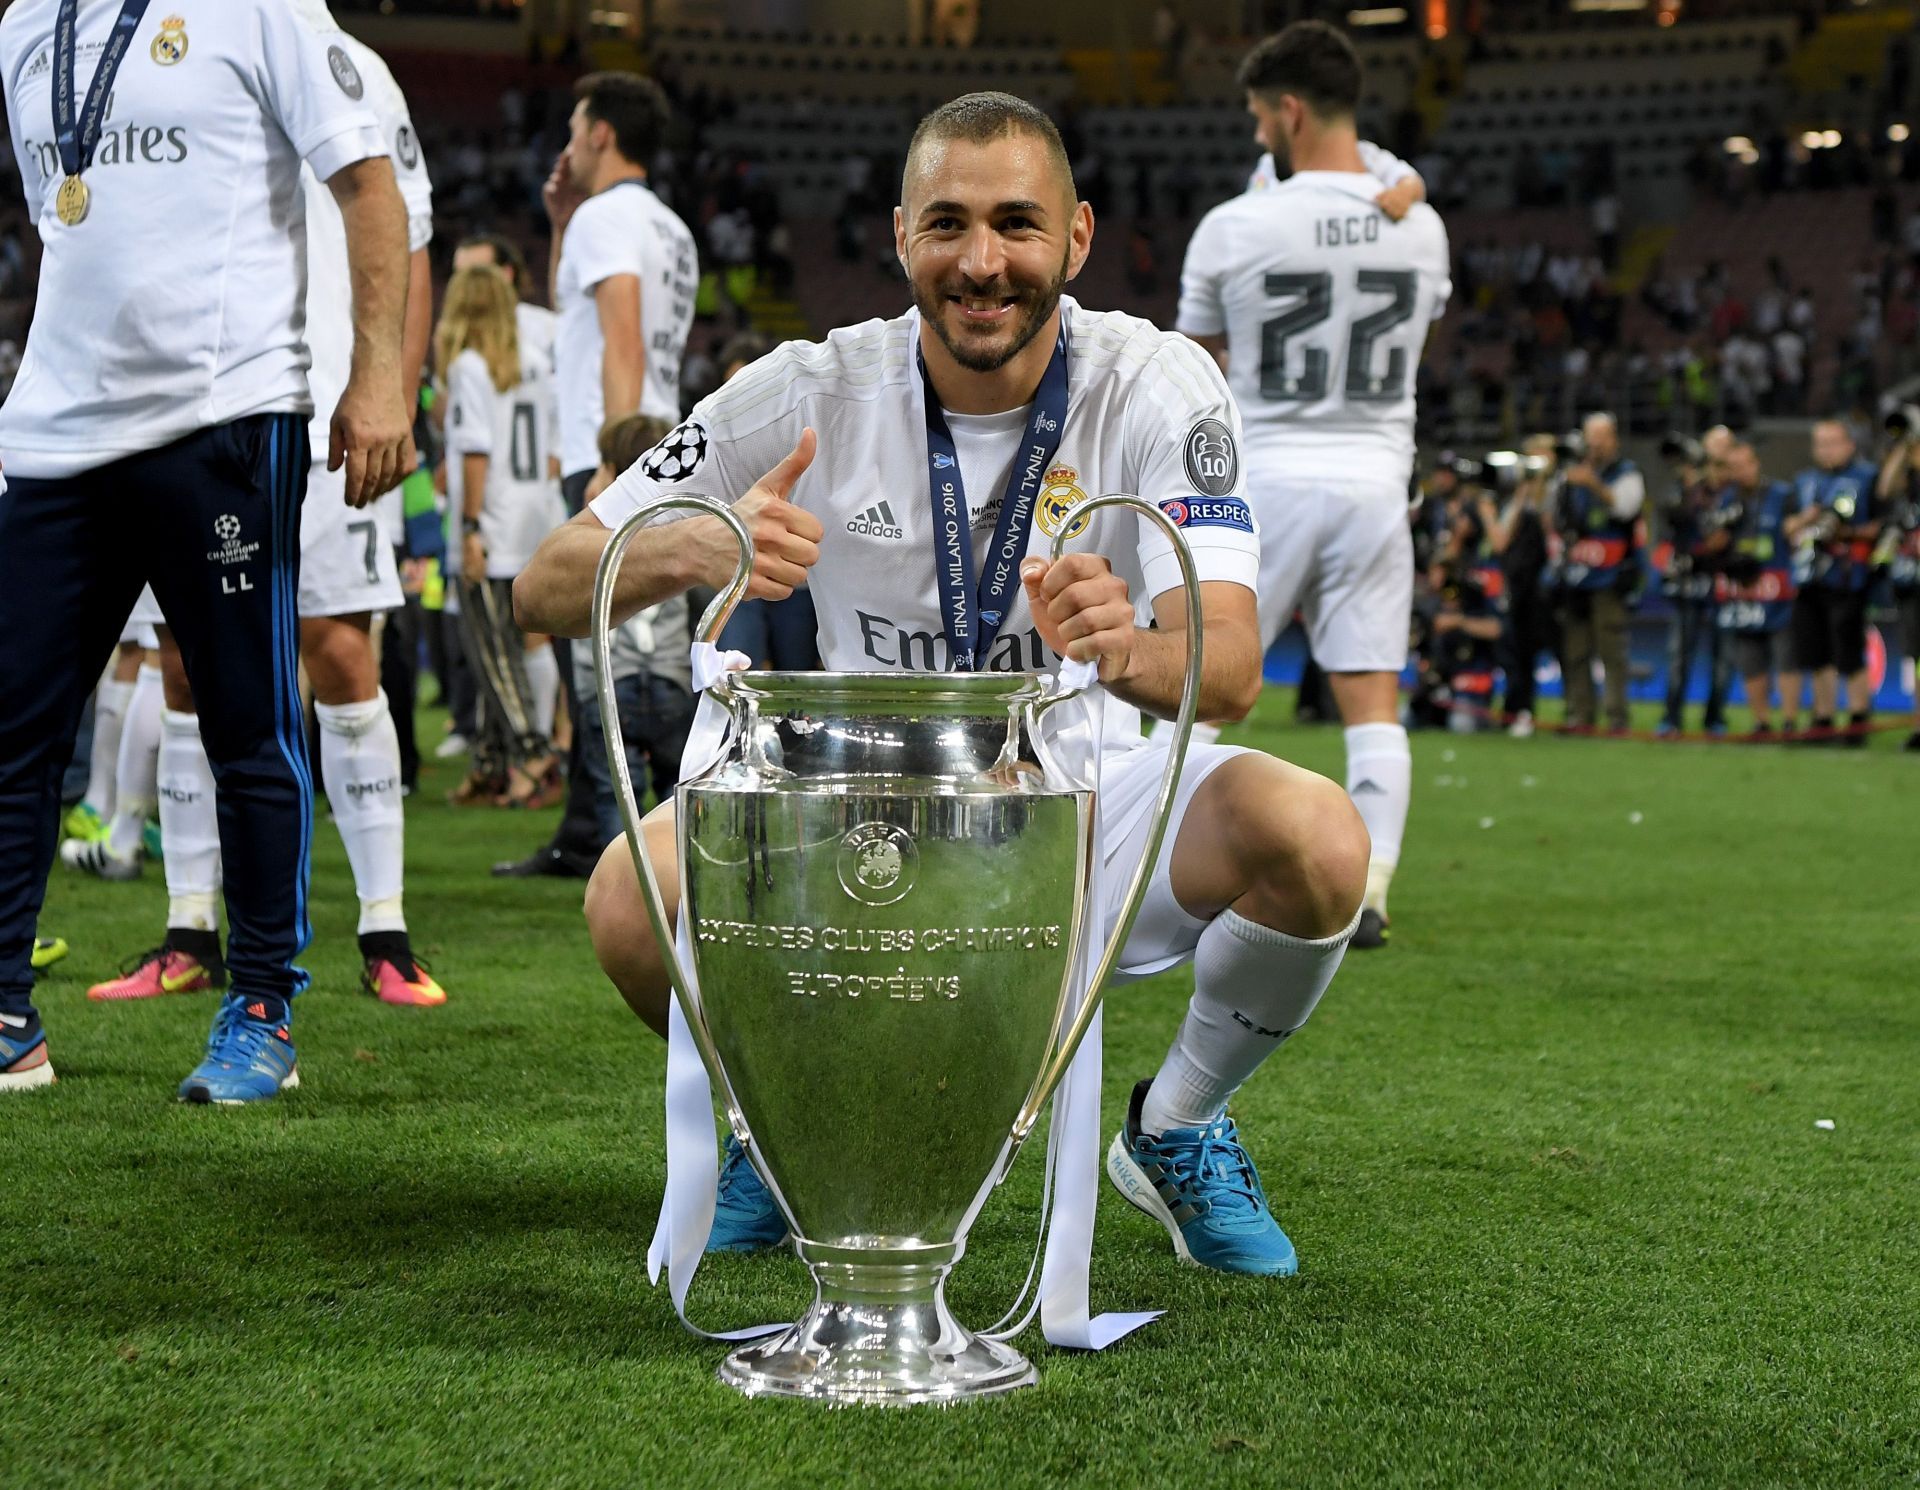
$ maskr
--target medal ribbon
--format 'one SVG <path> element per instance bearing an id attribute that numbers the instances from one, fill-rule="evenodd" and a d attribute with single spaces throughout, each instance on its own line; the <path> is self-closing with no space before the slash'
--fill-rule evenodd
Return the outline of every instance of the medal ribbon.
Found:
<path id="1" fill-rule="evenodd" d="M 102 54 L 76 122 L 74 100 L 78 0 L 60 0 L 55 23 L 53 47 L 52 113 L 55 138 L 64 174 L 77 178 L 93 160 L 113 80 L 150 0 L 125 0 Z"/>
<path id="2" fill-rule="evenodd" d="M 1026 433 L 1008 480 L 985 568 L 976 582 L 967 504 L 956 448 L 924 361 L 920 356 L 934 528 L 935 576 L 953 671 L 972 671 L 980 668 L 1011 604 L 1028 541 L 1035 500 L 1061 440 L 1068 403 L 1067 345 L 1064 326 L 1034 399 Z"/>

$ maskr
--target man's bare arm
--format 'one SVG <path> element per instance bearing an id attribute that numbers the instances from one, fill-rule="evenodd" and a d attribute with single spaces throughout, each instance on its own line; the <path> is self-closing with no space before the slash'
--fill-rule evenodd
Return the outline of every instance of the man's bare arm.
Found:
<path id="1" fill-rule="evenodd" d="M 409 277 L 402 343 L 402 386 L 408 397 L 409 413 L 413 410 L 419 382 L 428 354 L 433 318 L 433 294 L 430 259 L 426 248 L 413 250 L 410 258 Z"/>
<path id="2" fill-rule="evenodd" d="M 738 561 L 738 546 L 730 528 L 716 518 L 699 516 L 647 528 L 629 545 L 614 592 L 613 620 L 616 625 L 639 610 L 702 584 L 721 587 L 731 582 Z M 790 595 L 818 557 L 822 526 L 813 515 L 785 500 L 813 458 L 818 441 L 808 428 L 792 452 L 756 483 L 731 509 L 746 526 L 756 549 L 749 598 L 783 599 Z M 589 633 L 594 576 L 612 533 L 587 509 L 548 535 L 513 585 L 515 616 L 523 630 L 576 637 Z"/>
<path id="3" fill-rule="evenodd" d="M 599 283 L 594 290 L 599 322 L 603 337 L 602 385 L 606 420 L 612 420 L 638 412 L 644 380 L 646 361 L 641 314 L 640 282 L 635 275 L 614 275 Z"/>
<path id="4" fill-rule="evenodd" d="M 410 416 L 402 370 L 403 321 L 410 272 L 406 210 L 389 160 L 381 155 L 343 167 L 326 181 L 344 219 L 352 293 L 353 348 L 348 383 L 331 421 L 328 469 L 347 468 L 346 501 L 360 508 L 405 476 L 414 464 Z"/>

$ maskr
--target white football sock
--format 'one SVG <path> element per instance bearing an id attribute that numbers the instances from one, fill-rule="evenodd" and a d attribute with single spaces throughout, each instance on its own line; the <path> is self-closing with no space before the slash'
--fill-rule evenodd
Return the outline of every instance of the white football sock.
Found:
<path id="1" fill-rule="evenodd" d="M 1196 721 L 1191 730 L 1190 744 L 1209 744 L 1217 742 L 1222 730 L 1220 725 Z M 1150 733 L 1150 738 L 1156 742 L 1171 742 L 1176 732 L 1174 720 L 1156 720 Z"/>
<path id="2" fill-rule="evenodd" d="M 218 928 L 218 902 L 222 881 L 222 862 L 214 778 L 198 726 L 197 714 L 164 710 L 158 770 L 159 804 L 165 877 L 169 896 L 168 927 L 212 931 Z"/>
<path id="3" fill-rule="evenodd" d="M 551 740 L 556 717 L 560 678 L 559 666 L 552 643 L 527 649 L 523 655 L 534 725 L 543 739 Z"/>
<path id="4" fill-rule="evenodd" d="M 406 930 L 402 904 L 404 880 L 404 826 L 398 737 L 383 691 L 372 699 L 344 705 L 315 704 L 321 734 L 321 760 L 328 798 L 347 853 L 361 904 L 358 932 Z"/>
<path id="5" fill-rule="evenodd" d="M 1401 853 L 1410 801 L 1412 763 L 1407 732 L 1400 724 L 1373 723 L 1348 727 L 1344 732 L 1347 761 L 1346 788 L 1370 835 L 1372 842 L 1364 906 L 1385 916 L 1387 889 Z"/>
<path id="6" fill-rule="evenodd" d="M 118 858 L 128 858 L 138 852 L 146 820 L 154 811 L 157 798 L 157 759 L 160 742 L 163 695 L 162 675 L 158 666 L 141 666 L 125 711 L 116 764 L 115 810 L 110 825 L 108 848 Z"/>
<path id="7" fill-rule="evenodd" d="M 1156 1136 L 1170 1129 L 1204 1127 L 1221 1111 L 1234 1091 L 1308 1018 L 1336 972 L 1358 920 L 1332 937 L 1307 941 L 1252 922 L 1227 909 L 1204 929 L 1195 950 L 1195 991 L 1176 1038 L 1142 1105 L 1142 1131 Z"/>
<path id="8" fill-rule="evenodd" d="M 103 820 L 112 818 L 115 807 L 118 751 L 127 708 L 134 688 L 133 682 L 109 678 L 100 683 L 96 691 L 94 725 L 89 764 L 89 780 L 83 800 L 97 812 Z"/>

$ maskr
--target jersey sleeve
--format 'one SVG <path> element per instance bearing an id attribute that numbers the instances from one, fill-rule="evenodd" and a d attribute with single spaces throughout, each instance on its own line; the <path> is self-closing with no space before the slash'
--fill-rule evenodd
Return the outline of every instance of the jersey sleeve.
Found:
<path id="1" fill-rule="evenodd" d="M 635 237 L 621 232 L 616 215 L 611 212 L 587 209 L 590 204 L 583 204 L 567 227 L 562 252 L 578 275 L 577 283 L 589 296 L 602 281 L 620 275 L 642 276 L 645 267 L 641 245 Z"/>
<path id="2" fill-rule="evenodd" d="M 493 446 L 492 419 L 493 386 L 483 358 L 476 351 L 466 350 L 455 358 L 448 372 L 448 405 L 446 417 L 446 446 L 450 456 L 491 455 Z"/>
<path id="3" fill-rule="evenodd" d="M 1434 241 L 1425 271 L 1430 295 L 1430 321 L 1437 321 L 1442 317 L 1450 300 L 1452 289 L 1450 247 L 1444 225 L 1434 213 L 1432 217 Z"/>
<path id="4" fill-rule="evenodd" d="M 1176 327 L 1180 333 L 1190 336 L 1213 336 L 1223 334 L 1226 329 L 1223 283 L 1227 263 L 1225 222 L 1217 212 L 1211 212 L 1200 221 L 1189 243 L 1182 269 Z"/>
<path id="5" fill-rule="evenodd" d="M 261 35 L 255 80 L 260 101 L 319 179 L 325 181 L 345 167 L 361 160 L 388 155 L 389 149 L 374 112 L 365 102 L 367 85 L 338 32 L 317 28 L 282 0 L 259 0 L 254 9 Z"/>
<path id="6" fill-rule="evenodd" d="M 1200 582 L 1225 581 L 1256 589 L 1260 552 L 1256 526 L 1244 493 L 1240 416 L 1222 373 L 1203 348 L 1173 337 L 1145 367 L 1129 404 L 1125 432 L 1126 466 L 1135 493 L 1158 506 L 1186 536 Z M 1138 554 L 1149 600 L 1181 586 L 1182 578 L 1175 550 L 1159 526 L 1138 520 Z"/>
<path id="7" fill-rule="evenodd" d="M 1390 188 L 1402 181 L 1418 176 L 1413 167 L 1387 150 L 1369 141 L 1359 141 L 1358 150 L 1361 161 L 1366 170 L 1385 187 Z"/>
<path id="8" fill-rule="evenodd" d="M 410 252 L 429 247 L 433 236 L 433 217 L 431 183 L 418 137 L 404 108 L 390 130 L 392 155 L 395 164 L 397 181 L 408 215 Z"/>

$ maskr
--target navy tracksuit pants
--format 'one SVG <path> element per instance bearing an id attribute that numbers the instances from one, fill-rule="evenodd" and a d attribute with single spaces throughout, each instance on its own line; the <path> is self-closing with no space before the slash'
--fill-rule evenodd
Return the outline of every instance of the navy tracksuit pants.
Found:
<path id="1" fill-rule="evenodd" d="M 32 1015 L 31 944 L 57 842 L 60 781 L 83 709 L 142 587 L 149 582 L 180 646 L 217 787 L 229 933 L 228 964 L 234 992 L 290 998 L 308 983 L 296 960 L 311 936 L 307 910 L 312 791 L 297 683 L 299 524 L 309 459 L 305 416 L 261 413 L 65 479 L 10 478 L 0 501 L 0 870 L 0 1014 Z"/>

